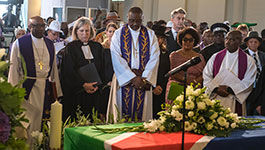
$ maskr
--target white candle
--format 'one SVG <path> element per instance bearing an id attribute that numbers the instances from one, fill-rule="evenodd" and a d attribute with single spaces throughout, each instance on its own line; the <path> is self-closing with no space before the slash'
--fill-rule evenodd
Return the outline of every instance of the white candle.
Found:
<path id="1" fill-rule="evenodd" d="M 62 122 L 62 104 L 61 104 L 57 101 L 55 101 L 51 106 L 51 116 L 50 118 L 51 122 L 50 129 L 50 148 L 55 149 L 60 149 L 61 147 L 61 138 Z"/>

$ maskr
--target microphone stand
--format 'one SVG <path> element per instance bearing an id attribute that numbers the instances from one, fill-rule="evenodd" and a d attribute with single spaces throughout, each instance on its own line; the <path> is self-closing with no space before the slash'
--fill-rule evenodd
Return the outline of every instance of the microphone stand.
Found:
<path id="1" fill-rule="evenodd" d="M 183 124 L 182 131 L 182 144 L 181 149 L 184 150 L 184 143 L 185 145 L 184 141 L 185 127 L 185 117 L 186 111 L 185 106 L 186 98 L 186 94 L 187 80 L 187 69 L 189 68 L 186 68 L 182 71 L 184 71 L 184 92 L 183 107 L 183 111 L 182 115 L 183 113 L 182 126 Z"/>

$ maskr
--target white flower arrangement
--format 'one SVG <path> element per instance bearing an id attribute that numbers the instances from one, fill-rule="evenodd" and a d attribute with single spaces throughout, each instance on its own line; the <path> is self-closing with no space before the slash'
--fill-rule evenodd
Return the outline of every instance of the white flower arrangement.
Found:
<path id="1" fill-rule="evenodd" d="M 220 100 L 211 100 L 205 92 L 206 88 L 200 89 L 191 85 L 186 88 L 187 94 L 186 93 L 185 112 L 183 109 L 183 103 L 184 95 L 182 94 L 177 97 L 173 102 L 174 103 L 166 104 L 163 107 L 164 110 L 158 113 L 160 119 L 156 119 L 145 122 L 142 125 L 130 127 L 116 128 L 100 128 L 96 126 L 95 127 L 96 130 L 100 130 L 105 133 L 126 132 L 175 132 L 182 131 L 183 127 L 183 117 L 185 117 L 185 121 L 184 126 L 185 131 L 190 132 L 197 134 L 201 134 L 211 136 L 225 137 L 229 135 L 234 129 L 253 129 L 261 127 L 253 125 L 259 123 L 260 123 L 265 121 L 265 120 L 261 119 L 251 118 L 241 118 L 235 113 L 231 113 L 231 110 L 220 105 Z"/>
<path id="2" fill-rule="evenodd" d="M 185 105 L 186 111 L 183 111 L 183 98 L 184 98 L 183 94 L 178 96 L 171 105 L 167 104 L 166 103 L 165 110 L 158 113 L 161 117 L 157 120 L 151 120 L 150 122 L 144 123 L 144 128 L 149 132 L 154 132 L 161 131 L 172 132 L 181 131 L 182 127 L 182 122 L 184 112 L 185 114 L 185 131 L 187 131 L 199 134 L 204 134 L 218 136 L 225 136 L 229 134 L 234 128 L 238 127 L 239 119 L 237 114 L 231 113 L 230 109 L 222 107 L 219 100 L 211 100 L 208 95 L 204 93 L 206 88 L 199 89 L 198 87 L 197 89 L 191 85 L 187 87 L 187 93 Z"/>
<path id="3" fill-rule="evenodd" d="M 41 145 L 43 140 L 43 133 L 38 131 L 37 129 L 35 132 L 34 130 L 31 134 L 32 137 L 35 141 L 34 142 L 34 149 L 36 149 L 40 148 Z"/>

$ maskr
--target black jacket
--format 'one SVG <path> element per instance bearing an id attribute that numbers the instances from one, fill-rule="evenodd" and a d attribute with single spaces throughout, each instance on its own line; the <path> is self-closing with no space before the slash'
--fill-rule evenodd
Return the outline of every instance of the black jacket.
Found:
<path id="1" fill-rule="evenodd" d="M 256 107 L 261 105 L 261 115 L 265 116 L 265 87 L 264 89 L 265 81 L 265 65 L 262 69 L 262 70 L 257 83 L 256 86 L 256 88 L 251 92 L 246 101 L 249 106 L 249 109 L 247 109 L 247 114 L 250 115 L 254 115 L 253 113 L 256 108 Z"/>
<path id="2" fill-rule="evenodd" d="M 181 47 L 178 43 L 177 41 L 177 37 L 175 41 L 171 30 L 170 30 L 164 34 L 166 34 L 167 45 L 167 49 L 169 52 L 169 54 L 173 51 L 179 50 Z"/>
<path id="3" fill-rule="evenodd" d="M 209 59 L 210 59 L 212 55 L 224 49 L 225 48 L 224 44 L 219 45 L 221 44 L 219 44 L 213 43 L 209 45 L 202 49 L 200 52 L 203 56 L 206 62 L 207 63 Z"/>
<path id="4" fill-rule="evenodd" d="M 265 66 L 265 52 L 259 51 L 258 50 L 258 54 L 260 62 L 262 67 Z M 250 55 L 248 49 L 245 49 L 244 52 L 245 52 L 249 55 Z"/>

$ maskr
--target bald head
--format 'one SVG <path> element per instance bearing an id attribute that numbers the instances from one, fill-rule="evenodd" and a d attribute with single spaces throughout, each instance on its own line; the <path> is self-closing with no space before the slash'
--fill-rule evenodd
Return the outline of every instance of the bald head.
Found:
<path id="1" fill-rule="evenodd" d="M 28 27 L 30 30 L 33 36 L 37 38 L 42 38 L 45 31 L 45 24 L 43 18 L 42 18 L 39 16 L 35 16 L 31 18 L 30 18 L 29 22 L 29 26 Z"/>
<path id="2" fill-rule="evenodd" d="M 44 21 L 42 17 L 38 16 L 33 16 L 35 17 L 31 17 L 29 20 L 29 26 L 32 26 L 32 24 L 36 24 L 38 22 L 43 22 L 44 24 Z"/>
<path id="3" fill-rule="evenodd" d="M 138 7 L 133 7 L 131 8 L 130 8 L 128 13 L 130 13 L 141 14 L 142 16 L 143 12 L 142 9 Z"/>

